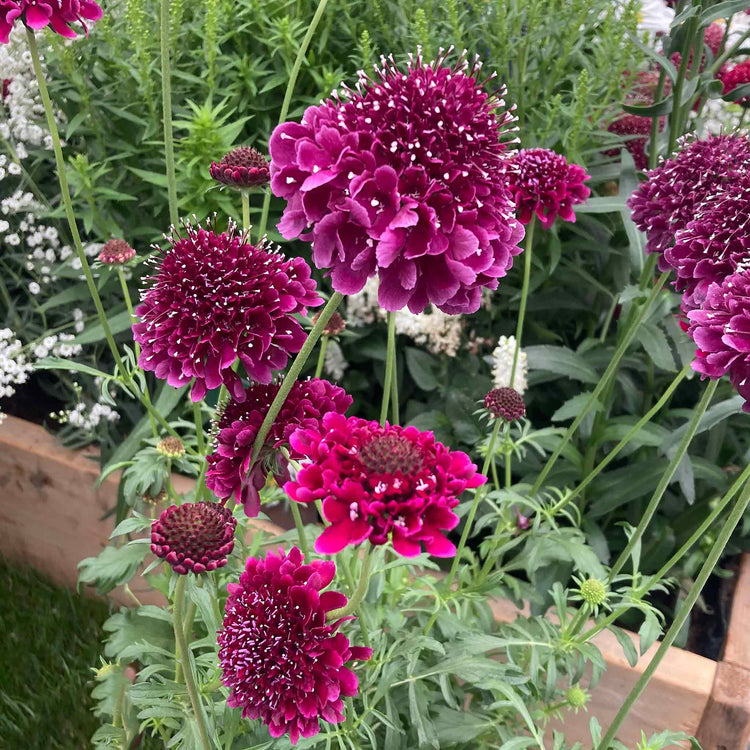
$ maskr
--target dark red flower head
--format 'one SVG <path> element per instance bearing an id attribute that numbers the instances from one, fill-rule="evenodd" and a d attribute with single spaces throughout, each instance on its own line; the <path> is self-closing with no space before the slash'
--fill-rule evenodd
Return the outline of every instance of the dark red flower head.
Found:
<path id="1" fill-rule="evenodd" d="M 339 312 L 334 312 L 329 319 L 324 328 L 323 333 L 329 336 L 335 336 L 343 332 L 346 326 L 344 319 Z M 314 326 L 320 317 L 319 313 L 313 316 L 312 321 Z"/>
<path id="2" fill-rule="evenodd" d="M 455 547 L 442 532 L 455 528 L 459 520 L 452 510 L 459 502 L 458 497 L 466 489 L 478 487 L 486 481 L 465 453 L 450 450 L 435 440 L 432 432 L 421 432 L 414 427 L 382 426 L 374 422 L 329 412 L 316 429 L 299 429 L 291 436 L 290 443 L 299 454 L 307 458 L 294 481 L 285 483 L 284 489 L 294 501 L 307 503 L 322 499 L 324 516 L 331 523 L 317 539 L 315 549 L 321 554 L 334 554 L 349 544 L 357 545 L 367 539 L 374 544 L 383 544 L 390 538 L 396 551 L 406 557 L 420 554 L 422 543 L 429 554 L 444 557 L 455 555 Z"/>
<path id="3" fill-rule="evenodd" d="M 151 529 L 151 550 L 158 557 L 167 561 L 177 573 L 185 575 L 191 572 L 198 574 L 224 566 L 234 546 L 234 533 L 237 522 L 228 509 L 216 503 L 197 502 L 171 506 L 162 513 L 158 520 L 153 521 Z"/>
<path id="4" fill-rule="evenodd" d="M 288 444 L 290 435 L 299 427 L 316 428 L 325 413 L 332 412 L 345 413 L 353 400 L 342 388 L 320 378 L 295 382 L 271 428 L 257 462 L 251 468 L 250 461 L 254 442 L 264 418 L 279 389 L 279 384 L 254 384 L 245 391 L 246 398 L 240 403 L 231 399 L 218 421 L 218 432 L 213 453 L 207 457 L 209 467 L 206 474 L 206 484 L 222 501 L 233 495 L 242 502 L 248 517 L 256 517 L 260 509 L 259 491 L 265 485 L 267 469 L 272 470 L 280 483 L 289 478 L 286 463 L 276 449 Z M 290 447 L 290 458 L 297 459 L 303 457 Z"/>
<path id="5" fill-rule="evenodd" d="M 320 732 L 320 720 L 334 724 L 344 721 L 342 696 L 355 696 L 358 689 L 358 679 L 346 664 L 353 660 L 368 661 L 373 653 L 369 648 L 351 646 L 348 638 L 338 631 L 343 619 L 328 623 L 326 617 L 328 613 L 345 605 L 348 598 L 335 591 L 320 592 L 335 578 L 335 564 L 331 561 L 316 560 L 304 565 L 302 553 L 294 546 L 287 556 L 281 549 L 278 555 L 269 552 L 265 558 L 249 558 L 237 584 L 229 584 L 223 627 L 218 633 L 219 653 L 223 684 L 231 690 L 227 703 L 231 707 L 241 708 L 243 718 L 263 720 L 273 738 L 288 734 L 292 745 L 301 737 L 312 737 Z"/>
<path id="6" fill-rule="evenodd" d="M 16 21 L 24 24 L 34 31 L 50 26 L 55 33 L 68 38 L 76 38 L 76 32 L 71 28 L 72 24 L 80 23 L 86 32 L 86 21 L 95 21 L 102 17 L 102 8 L 92 0 L 0 0 L 0 43 L 5 44 L 9 43 L 9 35 Z"/>
<path id="7" fill-rule="evenodd" d="M 229 152 L 218 162 L 212 162 L 209 171 L 212 178 L 218 182 L 233 187 L 245 189 L 266 184 L 270 179 L 269 161 L 253 147 L 239 147 Z"/>
<path id="8" fill-rule="evenodd" d="M 413 313 L 420 313 L 431 303 L 448 314 L 476 312 L 483 287 L 494 289 L 513 263 L 524 230 L 515 217 L 504 166 L 507 144 L 500 139 L 509 133 L 513 118 L 501 100 L 484 92 L 477 80 L 479 61 L 472 68 L 462 59 L 453 68 L 444 64 L 445 57 L 427 66 L 418 55 L 404 72 L 384 57 L 375 80 L 361 72 L 356 91 L 345 89 L 342 97 L 308 109 L 300 123 L 288 122 L 277 127 L 270 140 L 272 192 L 289 201 L 278 230 L 287 238 L 299 237 L 313 243 L 313 262 L 320 269 L 330 269 L 333 288 L 346 295 L 360 291 L 369 277 L 379 275 L 379 305 L 390 312 L 408 306 Z"/>
<path id="9" fill-rule="evenodd" d="M 590 194 L 591 190 L 582 183 L 590 178 L 583 168 L 575 164 L 570 164 L 565 157 L 545 148 L 521 149 L 512 159 L 508 171 L 511 192 L 517 206 L 519 220 L 524 224 L 529 224 L 533 215 L 537 216 L 545 229 L 550 228 L 558 215 L 565 221 L 575 222 L 573 206 L 584 201 Z"/>
<path id="10" fill-rule="evenodd" d="M 515 389 L 508 387 L 504 387 L 490 390 L 485 398 L 484 402 L 485 408 L 489 410 L 495 417 L 504 419 L 508 422 L 520 419 L 525 415 L 525 405 L 522 397 Z"/>
<path id="11" fill-rule="evenodd" d="M 750 412 L 750 263 L 723 280 L 712 283 L 709 287 L 701 307 L 687 312 L 690 323 L 689 333 L 699 348 L 692 368 L 710 379 L 716 379 L 728 374 L 734 387 L 744 399 L 743 411 Z"/>
<path id="12" fill-rule="evenodd" d="M 9 93 L 9 88 L 11 83 L 11 79 L 6 78 L 1 79 L 1 85 L 0 87 L 1 91 L 1 95 L 0 100 L 3 101 L 6 99 Z"/>
<path id="13" fill-rule="evenodd" d="M 201 400 L 207 391 L 224 383 L 238 402 L 246 397 L 240 377 L 230 368 L 238 356 L 251 380 L 270 383 L 273 371 L 283 369 L 291 353 L 299 352 L 306 337 L 301 325 L 293 316 L 306 313 L 307 307 L 320 305 L 322 301 L 316 292 L 309 267 L 302 258 L 287 259 L 280 253 L 272 250 L 263 242 L 257 247 L 250 244 L 231 222 L 227 232 L 218 233 L 212 228 L 204 228 L 186 223 L 184 238 L 174 231 L 162 256 L 151 287 L 142 296 L 142 304 L 135 310 L 141 321 L 133 326 L 134 338 L 142 347 L 139 365 L 177 388 L 195 379 L 191 394 L 193 401 Z"/>
<path id="14" fill-rule="evenodd" d="M 723 86 L 723 93 L 727 94 L 739 87 L 750 83 L 750 60 L 746 60 L 722 72 L 721 79 Z M 744 107 L 750 106 L 750 96 L 744 96 L 736 102 Z"/>
<path id="15" fill-rule="evenodd" d="M 107 265 L 123 265 L 135 257 L 136 252 L 124 239 L 114 238 L 104 244 L 97 258 L 98 261 Z"/>
<path id="16" fill-rule="evenodd" d="M 648 157 L 646 151 L 646 145 L 650 138 L 652 118 L 630 114 L 625 114 L 612 122 L 607 129 L 611 133 L 622 136 L 624 141 L 623 145 L 632 156 L 636 169 L 645 170 L 648 165 Z M 609 150 L 606 155 L 617 155 L 620 151 L 614 150 Z M 659 129 L 662 130 L 665 124 L 662 117 L 659 124 Z"/>
<path id="17" fill-rule="evenodd" d="M 676 232 L 686 227 L 695 217 L 697 207 L 724 185 L 733 182 L 741 172 L 745 171 L 750 163 L 750 143 L 745 135 L 722 135 L 703 140 L 684 140 L 682 150 L 656 168 L 648 172 L 648 179 L 637 188 L 627 202 L 637 227 L 647 235 L 646 252 L 650 253 L 657 252 L 662 254 L 673 243 Z M 660 268 L 665 271 L 669 268 L 669 264 L 661 257 Z"/>

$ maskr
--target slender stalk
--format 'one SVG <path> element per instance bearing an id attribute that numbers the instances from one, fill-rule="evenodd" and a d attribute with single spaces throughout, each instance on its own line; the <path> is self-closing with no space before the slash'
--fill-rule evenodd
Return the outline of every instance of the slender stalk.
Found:
<path id="1" fill-rule="evenodd" d="M 750 481 L 748 481 L 726 520 L 699 573 L 677 613 L 670 627 L 651 661 L 644 671 L 623 703 L 598 746 L 596 750 L 607 750 L 619 728 L 635 702 L 641 694 L 682 628 L 703 589 L 708 578 L 714 569 L 732 534 L 739 523 L 750 501 Z"/>
<path id="2" fill-rule="evenodd" d="M 357 586 L 348 602 L 345 606 L 335 610 L 330 611 L 327 615 L 328 621 L 333 621 L 350 615 L 356 611 L 364 597 L 368 589 L 370 580 L 371 546 L 369 542 L 365 542 L 363 554 L 361 558 L 361 566 L 360 577 Z"/>
<path id="3" fill-rule="evenodd" d="M 249 190 L 243 188 L 240 192 L 241 195 L 243 230 L 248 233 L 250 229 L 250 213 Z"/>
<path id="4" fill-rule="evenodd" d="M 279 390 L 268 410 L 255 440 L 249 466 L 253 465 L 258 456 L 273 423 L 302 369 L 307 361 L 330 318 L 343 299 L 343 295 L 335 291 L 322 311 L 317 321 L 310 332 L 302 348 L 296 357 L 283 381 Z"/>
<path id="5" fill-rule="evenodd" d="M 133 379 L 125 368 L 113 336 L 81 241 L 72 204 L 66 173 L 66 168 L 59 134 L 55 120 L 53 107 L 42 68 L 37 43 L 33 30 L 26 26 L 28 44 L 52 142 L 61 196 L 75 251 L 80 261 L 88 289 L 95 306 L 100 323 L 119 372 L 125 383 L 129 385 Z"/>
<path id="6" fill-rule="evenodd" d="M 389 401 L 391 396 L 395 365 L 395 328 L 396 316 L 395 312 L 388 312 L 388 326 L 387 355 L 385 369 L 385 375 L 382 402 L 381 401 L 380 424 L 384 425 L 388 415 Z"/>
<path id="7" fill-rule="evenodd" d="M 160 0 L 160 44 L 162 87 L 163 126 L 165 149 L 166 171 L 170 223 L 176 227 L 178 219 L 175 161 L 174 151 L 171 92 L 170 51 L 170 0 Z"/>
<path id="8" fill-rule="evenodd" d="M 681 102 L 683 85 L 686 78 L 692 50 L 698 30 L 698 19 L 694 16 L 688 20 L 688 24 L 685 39 L 681 53 L 681 62 L 673 90 L 673 107 L 669 119 L 669 132 L 667 154 L 671 154 L 675 148 L 676 142 L 681 130 L 681 117 L 682 109 Z"/>
<path id="9" fill-rule="evenodd" d="M 625 564 L 633 549 L 637 545 L 656 511 L 666 489 L 671 481 L 691 442 L 698 428 L 701 419 L 708 407 L 718 385 L 719 380 L 712 380 L 707 387 L 689 422 L 685 433 L 682 438 L 674 455 L 670 461 L 636 527 L 627 544 L 609 572 L 608 581 L 612 581 Z"/>
<path id="10" fill-rule="evenodd" d="M 292 500 L 290 504 L 292 514 L 297 532 L 300 550 L 302 551 L 305 563 L 309 563 L 309 550 L 305 531 L 298 503 Z"/>
<path id="11" fill-rule="evenodd" d="M 282 123 L 286 120 L 297 79 L 308 48 L 328 3 L 328 0 L 319 0 L 318 6 L 301 44 L 291 71 L 283 101 L 278 122 Z M 271 197 L 270 191 L 266 191 L 264 199 L 259 227 L 259 235 L 261 238 L 265 234 Z"/>
<path id="12" fill-rule="evenodd" d="M 179 575 L 175 589 L 173 617 L 173 625 L 177 647 L 178 660 L 181 664 L 187 690 L 195 718 L 203 750 L 211 750 L 211 745 L 206 724 L 206 720 L 190 658 L 184 623 L 184 613 L 186 576 Z"/>
<path id="13" fill-rule="evenodd" d="M 201 455 L 205 454 L 206 447 L 204 438 L 203 419 L 200 402 L 193 402 L 192 406 L 193 410 L 193 414 L 196 431 L 196 437 L 198 450 Z"/>
<path id="14" fill-rule="evenodd" d="M 393 374 L 391 382 L 391 402 L 392 424 L 398 425 L 400 421 L 398 386 L 398 373 L 397 360 L 394 350 L 393 370 Z"/>
<path id="15" fill-rule="evenodd" d="M 524 255 L 524 272 L 516 333 L 516 340 L 512 365 L 511 370 L 509 387 L 513 388 L 515 381 L 515 375 L 520 351 L 529 289 L 530 282 L 532 253 L 534 233 L 536 222 L 536 216 L 533 214 L 527 228 Z"/>
<path id="16" fill-rule="evenodd" d="M 657 115 L 652 118 L 649 146 L 648 163 L 649 169 L 653 169 L 657 166 L 658 158 L 658 146 L 657 146 L 661 116 Z M 661 100 L 663 94 L 666 77 L 665 70 L 661 67 L 656 88 L 654 94 L 653 101 L 657 102 Z"/>
<path id="17" fill-rule="evenodd" d="M 510 436 L 511 425 L 509 421 L 506 426 L 504 445 L 504 464 L 505 486 L 506 488 L 510 488 L 512 484 L 512 442 Z"/>
<path id="18" fill-rule="evenodd" d="M 321 338 L 321 343 L 314 377 L 318 378 L 321 376 L 325 362 L 325 358 L 329 337 L 328 335 L 324 334 Z"/>

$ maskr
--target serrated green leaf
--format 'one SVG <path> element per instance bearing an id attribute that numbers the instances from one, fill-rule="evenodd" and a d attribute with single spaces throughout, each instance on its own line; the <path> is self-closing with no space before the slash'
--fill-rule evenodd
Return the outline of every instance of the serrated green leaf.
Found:
<path id="1" fill-rule="evenodd" d="M 637 651 L 628 633 L 613 625 L 608 628 L 614 634 L 623 650 L 625 656 L 631 667 L 635 667 L 637 665 L 639 657 Z"/>
<path id="2" fill-rule="evenodd" d="M 96 584 L 98 593 L 103 594 L 130 580 L 141 565 L 148 549 L 146 545 L 129 543 L 118 548 L 111 546 L 105 547 L 100 554 L 95 557 L 86 558 L 78 564 L 79 576 L 79 584 Z"/>
<path id="3" fill-rule="evenodd" d="M 598 383 L 599 375 L 589 363 L 579 354 L 566 347 L 545 345 L 525 347 L 529 370 L 542 370 L 583 382 L 593 384 Z"/>
<path id="4" fill-rule="evenodd" d="M 638 632 L 640 640 L 639 646 L 640 654 L 643 655 L 658 638 L 661 634 L 662 630 L 661 626 L 657 617 L 651 610 L 646 611 L 645 618 Z"/>

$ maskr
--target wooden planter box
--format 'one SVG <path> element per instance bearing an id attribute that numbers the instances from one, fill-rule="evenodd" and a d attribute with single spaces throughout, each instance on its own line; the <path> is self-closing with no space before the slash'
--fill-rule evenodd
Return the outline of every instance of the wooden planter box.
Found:
<path id="1" fill-rule="evenodd" d="M 76 587 L 78 562 L 83 558 L 96 555 L 106 545 L 113 526 L 112 518 L 104 518 L 116 501 L 117 477 L 111 477 L 97 488 L 98 465 L 84 454 L 65 449 L 42 427 L 8 416 L 0 427 L 0 555 L 27 562 L 60 584 Z M 717 662 L 681 649 L 671 648 L 617 736 L 633 748 L 644 731 L 647 735 L 667 729 L 684 731 L 697 736 L 705 750 L 744 750 L 750 740 L 750 620 L 750 554 L 744 554 L 733 604 L 730 626 L 722 660 Z M 590 748 L 589 719 L 593 714 L 606 727 L 659 646 L 654 643 L 634 668 L 629 666 L 615 637 L 605 630 L 594 638 L 607 663 L 607 670 L 593 693 L 588 710 L 567 716 L 564 729 L 569 740 L 578 740 Z M 497 600 L 490 603 L 498 622 L 512 621 L 519 613 L 509 601 Z M 157 601 L 143 581 L 135 580 L 130 588 L 144 602 Z M 272 523 L 257 520 L 253 527 L 277 534 L 281 529 Z M 117 591 L 112 595 L 119 603 L 133 604 L 125 592 Z"/>

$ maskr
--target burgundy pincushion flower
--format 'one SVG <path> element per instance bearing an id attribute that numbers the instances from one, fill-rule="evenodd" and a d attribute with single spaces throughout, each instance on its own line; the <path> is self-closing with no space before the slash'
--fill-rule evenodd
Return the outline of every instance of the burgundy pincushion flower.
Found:
<path id="1" fill-rule="evenodd" d="M 191 394 L 193 401 L 201 400 L 207 391 L 225 384 L 238 402 L 245 397 L 241 379 L 231 368 L 236 358 L 240 359 L 251 379 L 261 382 L 270 382 L 273 370 L 283 369 L 291 353 L 299 352 L 307 336 L 293 314 L 306 314 L 306 308 L 322 304 L 307 264 L 302 258 L 287 259 L 264 244 L 251 246 L 231 222 L 227 233 L 186 223 L 184 238 L 173 231 L 150 289 L 142 295 L 142 303 L 135 311 L 142 321 L 133 325 L 134 339 L 142 348 L 139 365 L 177 388 L 195 379 Z"/>
<path id="2" fill-rule="evenodd" d="M 722 135 L 703 140 L 687 141 L 685 147 L 673 157 L 664 161 L 656 168 L 648 172 L 648 179 L 639 186 L 630 197 L 627 204 L 631 210 L 633 220 L 641 231 L 647 234 L 646 253 L 663 253 L 673 243 L 676 232 L 684 228 L 694 218 L 697 207 L 724 185 L 732 182 L 750 165 L 750 143 L 745 135 Z M 659 267 L 666 271 L 670 265 L 661 257 Z"/>
<path id="3" fill-rule="evenodd" d="M 320 732 L 320 720 L 335 724 L 344 721 L 342 696 L 355 696 L 358 689 L 358 678 L 346 665 L 353 660 L 368 661 L 373 653 L 369 648 L 351 646 L 347 637 L 338 631 L 343 619 L 327 623 L 326 614 L 345 605 L 348 599 L 342 594 L 332 591 L 321 592 L 335 577 L 335 564 L 331 561 L 314 560 L 305 565 L 301 552 L 294 546 L 287 556 L 281 549 L 278 555 L 269 552 L 265 558 L 249 558 L 237 584 L 229 584 L 223 627 L 218 633 L 219 661 L 223 672 L 222 683 L 231 690 L 228 706 L 241 708 L 243 718 L 263 720 L 273 738 L 288 734 L 292 745 L 301 737 L 312 737 Z"/>
<path id="4" fill-rule="evenodd" d="M 646 153 L 646 148 L 651 132 L 652 118 L 630 114 L 625 114 L 612 122 L 606 129 L 610 132 L 623 137 L 625 149 L 632 155 L 636 169 L 645 170 L 648 165 L 648 157 Z M 609 150 L 606 155 L 617 155 L 619 150 Z M 659 130 L 664 128 L 664 119 L 660 118 Z"/>
<path id="5" fill-rule="evenodd" d="M 342 98 L 309 108 L 300 123 L 288 122 L 277 127 L 270 140 L 272 192 L 289 201 L 278 230 L 285 236 L 313 242 L 313 262 L 320 269 L 330 269 L 333 288 L 346 295 L 360 291 L 369 277 L 379 275 L 379 304 L 390 312 L 408 306 L 413 313 L 420 313 L 431 303 L 448 314 L 476 312 L 483 287 L 494 289 L 511 266 L 524 230 L 515 217 L 504 166 L 507 143 L 500 142 L 513 120 L 502 99 L 487 95 L 477 82 L 478 60 L 471 69 L 463 59 L 451 69 L 441 60 L 427 66 L 417 57 L 404 73 L 384 58 L 375 81 L 361 72 L 356 92 L 346 88 Z"/>
<path id="6" fill-rule="evenodd" d="M 114 238 L 104 244 L 97 258 L 98 261 L 106 265 L 123 265 L 135 257 L 136 252 L 124 239 Z"/>
<path id="7" fill-rule="evenodd" d="M 575 222 L 573 206 L 584 201 L 590 194 L 590 189 L 582 183 L 590 177 L 583 168 L 575 164 L 570 164 L 565 157 L 546 148 L 521 149 L 511 160 L 508 172 L 511 191 L 518 209 L 518 219 L 524 224 L 528 224 L 534 214 L 538 217 L 543 227 L 549 230 L 558 215 L 565 221 Z"/>
<path id="8" fill-rule="evenodd" d="M 450 450 L 435 440 L 432 432 L 421 432 L 414 427 L 382 426 L 374 422 L 329 412 L 317 429 L 299 429 L 291 436 L 290 443 L 297 452 L 307 458 L 294 481 L 285 483 L 284 489 L 294 501 L 307 503 L 322 499 L 324 516 L 331 523 L 317 539 L 315 547 L 319 553 L 334 554 L 349 544 L 357 545 L 367 539 L 374 544 L 384 544 L 390 537 L 396 551 L 406 557 L 420 554 L 422 543 L 429 554 L 445 557 L 455 555 L 455 546 L 442 533 L 455 527 L 459 520 L 452 510 L 459 502 L 458 497 L 465 489 L 476 488 L 486 481 L 465 453 Z"/>
<path id="9" fill-rule="evenodd" d="M 241 404 L 231 399 L 218 420 L 218 431 L 214 452 L 207 458 L 209 466 L 206 475 L 206 484 L 222 501 L 233 495 L 242 502 L 248 517 L 256 517 L 260 509 L 259 491 L 265 485 L 267 469 L 274 470 L 279 484 L 288 479 L 286 461 L 276 452 L 279 447 L 288 443 L 290 435 L 299 427 L 316 428 L 325 413 L 332 412 L 345 413 L 353 399 L 341 388 L 321 378 L 295 382 L 271 428 L 257 462 L 250 468 L 250 462 L 253 444 L 265 416 L 279 389 L 279 384 L 254 384 L 245 391 L 246 397 Z M 301 455 L 291 447 L 290 458 L 301 459 Z"/>
<path id="10" fill-rule="evenodd" d="M 750 258 L 750 174 L 737 175 L 737 181 L 707 197 L 705 201 L 694 209 L 694 219 L 676 233 L 674 246 L 666 248 L 663 257 L 665 263 L 676 272 L 676 289 L 683 292 L 683 307 L 686 311 L 702 304 L 709 286 L 715 282 L 720 282 Z"/>
<path id="11" fill-rule="evenodd" d="M 484 402 L 484 406 L 497 418 L 501 418 L 509 422 L 520 419 L 526 414 L 524 401 L 520 393 L 514 389 L 509 387 L 503 387 L 489 391 L 486 396 Z"/>
<path id="12" fill-rule="evenodd" d="M 699 348 L 696 358 L 692 364 L 693 369 L 710 379 L 717 379 L 728 373 L 732 384 L 744 399 L 743 411 L 750 412 L 750 267 L 746 266 L 738 272 L 710 285 L 701 307 L 687 312 L 690 323 L 689 333 Z"/>
<path id="13" fill-rule="evenodd" d="M 721 76 L 721 80 L 723 84 L 723 93 L 727 94 L 737 88 L 746 84 L 750 83 L 750 60 L 746 60 L 723 72 Z M 744 107 L 750 106 L 750 96 L 744 96 L 736 102 Z"/>
<path id="14" fill-rule="evenodd" d="M 228 509 L 216 503 L 197 502 L 171 506 L 162 513 L 158 520 L 153 521 L 151 529 L 151 550 L 158 557 L 168 562 L 177 573 L 185 575 L 191 572 L 198 574 L 214 570 L 225 565 L 234 547 L 234 533 L 237 522 Z"/>
<path id="15" fill-rule="evenodd" d="M 5 78 L 1 80 L 2 85 L 0 86 L 1 92 L 0 101 L 4 101 L 7 97 L 10 89 L 11 79 Z"/>
<path id="16" fill-rule="evenodd" d="M 95 21 L 101 18 L 103 13 L 101 7 L 92 0 L 0 0 L 0 43 L 5 44 L 9 43 L 9 34 L 17 20 L 33 30 L 40 30 L 49 26 L 59 35 L 69 38 L 76 38 L 76 32 L 71 28 L 71 24 L 80 23 L 87 32 L 86 21 Z"/>
<path id="17" fill-rule="evenodd" d="M 245 189 L 266 184 L 270 179 L 269 163 L 265 157 L 253 147 L 239 147 L 229 152 L 218 162 L 212 162 L 209 169 L 211 177 L 218 182 L 233 187 Z"/>

